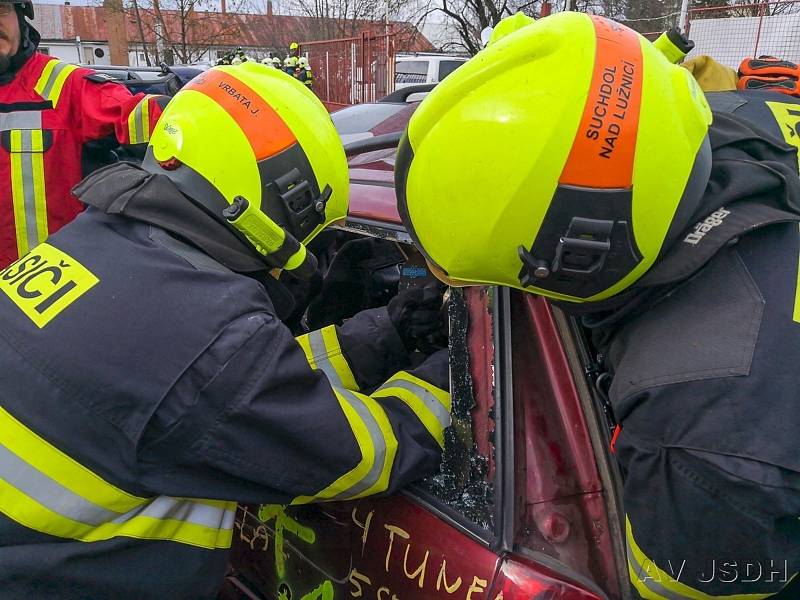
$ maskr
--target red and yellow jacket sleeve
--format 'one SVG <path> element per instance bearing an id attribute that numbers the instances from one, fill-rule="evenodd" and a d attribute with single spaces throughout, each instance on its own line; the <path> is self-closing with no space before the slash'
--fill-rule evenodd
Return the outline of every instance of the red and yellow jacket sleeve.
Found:
<path id="1" fill-rule="evenodd" d="M 80 101 L 73 104 L 81 109 L 77 117 L 80 127 L 82 142 L 103 138 L 113 134 L 121 145 L 149 143 L 151 134 L 164 108 L 169 100 L 169 96 L 139 94 L 133 95 L 121 84 L 111 81 L 104 81 L 98 76 L 90 73 L 82 76 L 76 73 L 80 80 L 73 87 L 73 93 L 80 94 Z"/>

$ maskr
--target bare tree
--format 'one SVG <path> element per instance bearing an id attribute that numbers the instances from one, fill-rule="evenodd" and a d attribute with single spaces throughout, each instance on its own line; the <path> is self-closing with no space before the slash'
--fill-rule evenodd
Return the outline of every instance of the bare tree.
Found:
<path id="1" fill-rule="evenodd" d="M 366 29 L 376 34 L 390 31 L 397 34 L 399 39 L 407 40 L 409 36 L 420 35 L 412 23 L 418 15 L 424 11 L 424 7 L 416 0 L 290 0 L 290 12 L 305 17 L 299 25 L 299 29 L 306 41 L 350 37 L 354 37 Z"/>
<path id="2" fill-rule="evenodd" d="M 481 33 L 485 28 L 496 26 L 500 20 L 517 12 L 522 12 L 536 18 L 540 16 L 542 0 L 441 0 L 441 5 L 432 8 L 432 12 L 440 12 L 446 16 L 448 25 L 454 29 L 457 39 L 444 45 L 443 50 L 458 50 L 474 56 L 482 47 Z"/>
<path id="3" fill-rule="evenodd" d="M 169 64 L 178 63 L 188 64 L 198 61 L 211 49 L 218 46 L 229 46 L 241 43 L 239 16 L 235 13 L 245 10 L 249 7 L 249 0 L 233 0 L 228 2 L 228 12 L 222 14 L 214 0 L 132 0 L 128 10 L 129 15 L 136 24 L 140 43 L 148 63 L 154 62 L 158 64 L 163 61 Z"/>

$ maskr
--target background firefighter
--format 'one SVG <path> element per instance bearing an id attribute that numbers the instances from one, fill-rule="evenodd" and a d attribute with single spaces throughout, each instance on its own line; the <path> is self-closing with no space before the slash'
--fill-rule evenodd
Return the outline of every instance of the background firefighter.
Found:
<path id="1" fill-rule="evenodd" d="M 18 3 L 0 3 L 0 100 L 3 106 L 0 133 L 0 266 L 5 266 L 34 247 L 77 215 L 83 208 L 69 190 L 82 179 L 81 157 L 84 143 L 114 135 L 120 144 L 145 144 L 168 98 L 159 96 L 131 95 L 127 89 L 107 76 L 63 62 L 37 51 L 40 35 L 26 20 L 33 18 L 33 4 L 27 1 Z"/>

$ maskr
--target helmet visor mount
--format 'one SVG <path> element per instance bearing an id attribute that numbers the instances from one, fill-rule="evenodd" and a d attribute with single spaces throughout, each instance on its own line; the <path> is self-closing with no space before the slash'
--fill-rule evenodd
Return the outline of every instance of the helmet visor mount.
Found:
<path id="1" fill-rule="evenodd" d="M 524 288 L 532 286 L 562 295 L 584 298 L 590 297 L 607 289 L 628 275 L 642 260 L 631 226 L 632 189 L 591 189 L 559 184 L 538 234 L 530 249 L 520 246 L 518 252 L 523 265 L 519 275 L 520 285 Z"/>

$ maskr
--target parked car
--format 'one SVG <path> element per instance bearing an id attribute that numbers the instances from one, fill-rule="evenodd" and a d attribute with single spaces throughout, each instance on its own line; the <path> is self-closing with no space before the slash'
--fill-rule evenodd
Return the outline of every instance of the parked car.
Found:
<path id="1" fill-rule="evenodd" d="M 394 496 L 308 506 L 240 506 L 236 518 L 230 570 L 222 592 L 223 599 L 316 600 L 359 598 L 374 600 L 519 600 L 540 599 L 585 600 L 629 598 L 619 475 L 608 451 L 611 428 L 595 385 L 594 355 L 578 323 L 541 298 L 506 288 L 487 286 L 449 290 L 450 358 L 453 425 L 449 428 L 440 472 Z M 355 106 L 333 114 L 349 155 L 351 187 L 350 210 L 345 225 L 316 239 L 313 249 L 339 282 L 348 268 L 352 301 L 347 310 L 329 314 L 325 298 L 312 297 L 295 333 L 339 321 L 363 308 L 380 305 L 403 288 L 430 280 L 432 276 L 405 231 L 397 211 L 392 168 L 399 136 L 418 103 L 407 100 L 425 89 L 398 92 L 382 102 Z M 336 259 L 348 246 L 366 239 L 381 259 L 354 263 Z"/>
<path id="2" fill-rule="evenodd" d="M 400 89 L 409 85 L 422 84 L 434 84 L 439 82 L 468 60 L 467 58 L 444 54 L 437 54 L 417 53 L 412 55 L 397 55 L 395 66 L 395 89 Z"/>
<path id="3" fill-rule="evenodd" d="M 110 65 L 84 65 L 98 72 L 119 81 L 135 94 L 140 92 L 173 96 L 180 89 L 193 78 L 207 69 L 200 66 L 183 65 L 169 66 L 163 63 L 160 67 L 118 66 Z"/>

